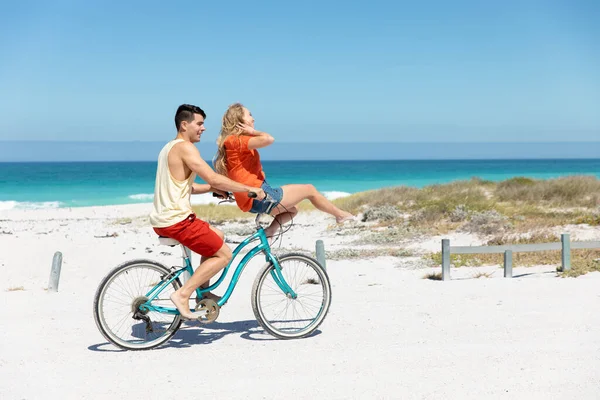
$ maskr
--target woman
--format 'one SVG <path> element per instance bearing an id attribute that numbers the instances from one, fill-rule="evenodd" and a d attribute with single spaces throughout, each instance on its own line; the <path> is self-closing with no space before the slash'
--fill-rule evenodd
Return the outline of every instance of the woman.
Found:
<path id="1" fill-rule="evenodd" d="M 264 132 L 259 131 L 254 128 L 254 120 L 251 113 L 241 104 L 237 103 L 230 106 L 224 115 L 220 134 L 217 140 L 218 149 L 214 162 L 215 171 L 237 182 L 255 187 L 260 187 L 276 202 L 274 207 L 271 202 L 248 198 L 247 193 L 233 193 L 238 206 L 242 211 L 256 213 L 268 213 L 275 218 L 271 225 L 264 230 L 268 238 L 274 236 L 279 227 L 291 220 L 298 212 L 296 207 L 302 200 L 307 199 L 318 209 L 335 217 L 337 224 L 353 219 L 353 215 L 338 208 L 317 191 L 312 184 L 293 184 L 273 188 L 268 184 L 262 167 L 257 149 L 271 145 L 275 141 L 272 136 Z"/>

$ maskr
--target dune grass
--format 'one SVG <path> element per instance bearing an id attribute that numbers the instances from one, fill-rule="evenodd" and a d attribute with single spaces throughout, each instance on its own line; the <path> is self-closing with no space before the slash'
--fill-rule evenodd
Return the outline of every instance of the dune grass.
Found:
<path id="1" fill-rule="evenodd" d="M 329 260 L 339 260 L 371 258 L 384 256 L 399 257 L 409 257 L 413 254 L 408 250 L 400 248 L 388 248 L 366 249 L 349 248 L 347 249 L 343 249 L 332 251 L 326 251 L 326 258 Z"/>
<path id="2" fill-rule="evenodd" d="M 499 182 L 493 182 L 476 178 L 444 184 L 433 185 L 422 188 L 400 186 L 362 192 L 332 201 L 339 207 L 356 214 L 380 207 L 391 207 L 399 212 L 396 219 L 387 219 L 384 224 L 393 225 L 404 221 L 408 213 L 411 228 L 429 232 L 447 232 L 458 228 L 475 217 L 487 216 L 492 217 L 502 216 L 510 230 L 527 232 L 536 229 L 567 224 L 580 224 L 585 223 L 600 227 L 600 179 L 590 176 L 571 176 L 554 179 L 540 180 L 523 177 L 518 177 Z M 204 219 L 217 224 L 230 220 L 244 220 L 253 216 L 241 211 L 234 205 L 209 205 L 194 205 L 194 211 Z M 305 200 L 297 206 L 301 212 L 315 209 L 309 201 Z"/>
<path id="3" fill-rule="evenodd" d="M 523 177 L 510 179 L 496 184 L 495 197 L 500 201 L 522 202 L 530 204 L 537 204 L 544 203 L 548 205 L 565 207 L 579 207 L 592 208 L 597 207 L 600 203 L 600 180 L 591 176 L 573 176 L 548 180 L 535 180 Z"/>
<path id="4" fill-rule="evenodd" d="M 442 280 L 442 273 L 440 272 L 432 272 L 427 274 L 422 278 L 424 279 L 440 281 Z"/>
<path id="5" fill-rule="evenodd" d="M 500 182 L 491 182 L 476 178 L 439 185 L 428 186 L 421 189 L 405 187 L 396 187 L 359 193 L 333 201 L 336 205 L 354 213 L 363 212 L 368 209 L 386 206 L 392 206 L 403 214 L 410 214 L 410 226 L 418 230 L 435 233 L 441 233 L 458 229 L 475 218 L 481 225 L 485 225 L 485 220 L 496 220 L 489 230 L 494 231 L 501 225 L 503 231 L 524 232 L 561 225 L 585 223 L 596 226 L 600 225 L 600 179 L 588 176 L 572 176 L 547 180 L 537 180 L 521 177 L 514 178 Z M 403 222 L 400 219 L 386 223 Z"/>
<path id="6" fill-rule="evenodd" d="M 590 272 L 600 272 L 600 250 L 572 250 L 571 268 L 567 271 L 563 271 L 561 266 L 557 267 L 558 275 L 562 277 L 575 277 L 586 274 Z"/>

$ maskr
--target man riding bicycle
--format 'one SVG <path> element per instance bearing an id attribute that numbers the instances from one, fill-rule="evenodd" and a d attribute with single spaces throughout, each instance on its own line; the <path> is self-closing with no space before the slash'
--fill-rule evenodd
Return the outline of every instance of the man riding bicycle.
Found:
<path id="1" fill-rule="evenodd" d="M 199 194 L 213 192 L 220 196 L 227 197 L 229 192 L 254 192 L 260 200 L 266 196 L 262 189 L 241 184 L 215 172 L 202 158 L 194 143 L 199 142 L 202 134 L 205 130 L 204 122 L 206 115 L 202 109 L 196 106 L 185 104 L 178 107 L 174 118 L 178 136 L 165 145 L 159 153 L 155 185 L 153 209 L 150 215 L 150 222 L 157 235 L 169 237 L 176 240 L 194 252 L 201 255 L 200 265 L 182 287 L 171 295 L 171 300 L 184 319 L 195 319 L 194 315 L 189 308 L 189 298 L 198 287 L 208 288 L 210 279 L 228 264 L 232 256 L 231 250 L 224 242 L 224 234 L 196 216 L 191 206 L 190 198 L 192 194 Z M 194 184 L 195 176 L 200 177 L 206 184 Z M 207 292 L 206 296 L 215 296 Z"/>

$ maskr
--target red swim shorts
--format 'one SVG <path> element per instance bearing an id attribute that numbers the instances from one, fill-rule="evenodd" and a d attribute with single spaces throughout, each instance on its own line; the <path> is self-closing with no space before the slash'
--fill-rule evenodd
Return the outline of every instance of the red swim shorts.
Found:
<path id="1" fill-rule="evenodd" d="M 195 214 L 192 214 L 180 222 L 165 228 L 153 228 L 156 233 L 161 236 L 165 236 L 176 240 L 196 253 L 206 257 L 211 257 L 223 246 L 223 240 L 219 235 L 211 229 L 208 223 L 197 218 Z"/>

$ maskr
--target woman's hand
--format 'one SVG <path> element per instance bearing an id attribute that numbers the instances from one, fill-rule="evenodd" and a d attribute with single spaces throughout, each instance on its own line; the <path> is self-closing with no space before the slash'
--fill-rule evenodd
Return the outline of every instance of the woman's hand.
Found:
<path id="1" fill-rule="evenodd" d="M 235 126 L 241 131 L 242 134 L 255 135 L 259 132 L 249 125 L 241 123 L 239 123 Z"/>

